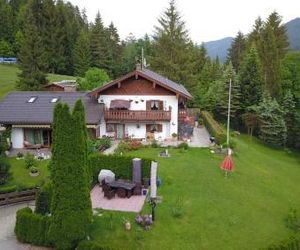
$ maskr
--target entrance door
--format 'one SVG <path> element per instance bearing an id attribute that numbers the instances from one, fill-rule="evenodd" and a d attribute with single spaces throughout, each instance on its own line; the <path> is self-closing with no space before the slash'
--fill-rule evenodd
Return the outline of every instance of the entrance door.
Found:
<path id="1" fill-rule="evenodd" d="M 117 132 L 116 130 L 117 134 L 116 132 L 117 135 L 117 139 L 123 139 L 124 137 L 124 128 L 123 124 L 117 124 L 116 127 Z"/>

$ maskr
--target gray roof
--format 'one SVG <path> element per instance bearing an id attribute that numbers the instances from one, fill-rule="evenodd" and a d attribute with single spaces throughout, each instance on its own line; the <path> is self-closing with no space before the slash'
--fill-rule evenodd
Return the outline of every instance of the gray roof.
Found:
<path id="1" fill-rule="evenodd" d="M 140 70 L 136 70 L 155 80 L 185 95 L 191 98 L 192 98 L 192 96 L 183 85 L 175 82 L 155 72 L 148 69 L 144 69 Z"/>
<path id="2" fill-rule="evenodd" d="M 59 98 L 60 103 L 67 103 L 71 110 L 78 99 L 81 99 L 84 103 L 86 115 L 86 124 L 98 124 L 103 114 L 103 109 L 102 105 L 97 103 L 97 101 L 89 97 L 86 92 L 68 92 L 32 91 L 19 91 L 9 93 L 0 103 L 0 124 L 51 124 L 53 119 L 53 109 L 56 103 L 51 103 L 51 100 L 56 97 Z M 33 103 L 28 103 L 28 100 L 32 97 L 38 97 Z"/>

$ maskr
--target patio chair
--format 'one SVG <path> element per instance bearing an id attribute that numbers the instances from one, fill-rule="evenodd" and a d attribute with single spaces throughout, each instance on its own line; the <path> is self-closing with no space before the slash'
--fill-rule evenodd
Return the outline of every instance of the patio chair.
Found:
<path id="1" fill-rule="evenodd" d="M 126 191 L 124 188 L 119 188 L 118 187 L 117 192 L 118 197 L 123 198 L 125 198 L 127 196 Z"/>
<path id="2" fill-rule="evenodd" d="M 133 191 L 133 195 L 141 195 L 142 193 L 142 185 L 138 184 L 134 187 Z"/>
<path id="3" fill-rule="evenodd" d="M 109 190 L 111 189 L 109 185 L 105 183 L 103 184 L 102 185 L 102 190 L 104 193 Z"/>
<path id="4" fill-rule="evenodd" d="M 115 197 L 115 190 L 108 188 L 110 189 L 107 189 L 104 193 L 104 197 L 109 198 L 107 199 L 111 199 Z"/>
<path id="5" fill-rule="evenodd" d="M 128 190 L 127 193 L 127 198 L 130 198 L 131 197 L 133 193 L 132 190 Z"/>

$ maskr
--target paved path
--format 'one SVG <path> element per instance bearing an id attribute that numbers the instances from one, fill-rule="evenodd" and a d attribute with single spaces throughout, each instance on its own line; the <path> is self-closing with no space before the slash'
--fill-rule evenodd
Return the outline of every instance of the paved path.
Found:
<path id="1" fill-rule="evenodd" d="M 14 229 L 16 220 L 16 214 L 17 210 L 22 209 L 20 208 L 29 207 L 34 208 L 34 201 L 30 201 L 32 202 L 25 203 L 21 203 L 12 205 L 2 206 L 0 208 L 0 249 L 3 250 L 38 250 L 47 249 L 45 248 L 32 246 L 27 244 L 22 244 L 17 241 L 14 233 Z"/>
<path id="2" fill-rule="evenodd" d="M 112 140 L 112 146 L 104 151 L 103 150 L 103 154 L 113 154 L 115 150 L 115 148 L 116 150 L 120 142 L 119 140 Z"/>
<path id="3" fill-rule="evenodd" d="M 194 128 L 193 135 L 190 142 L 189 141 L 189 146 L 192 147 L 209 147 L 211 143 L 209 137 L 210 139 L 210 136 L 206 128 L 204 127 L 200 128 Z"/>

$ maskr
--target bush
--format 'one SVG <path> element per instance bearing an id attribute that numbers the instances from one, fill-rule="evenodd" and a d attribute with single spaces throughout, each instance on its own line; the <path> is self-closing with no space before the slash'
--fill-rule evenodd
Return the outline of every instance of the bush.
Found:
<path id="1" fill-rule="evenodd" d="M 142 143 L 140 141 L 136 140 L 128 140 L 126 141 L 122 141 L 120 142 L 116 151 L 118 153 L 125 153 L 125 152 L 137 150 L 143 147 Z"/>
<path id="2" fill-rule="evenodd" d="M 46 184 L 39 190 L 39 191 L 36 197 L 35 208 L 35 213 L 43 215 L 51 213 L 50 212 L 51 201 L 52 195 L 52 186 L 50 182 Z"/>
<path id="3" fill-rule="evenodd" d="M 43 216 L 38 214 L 34 214 L 31 209 L 32 208 L 27 207 L 17 211 L 15 231 L 18 240 L 22 242 L 29 243 L 35 245 L 46 246 L 50 246 L 51 244 L 47 238 L 47 234 L 50 223 L 50 217 Z"/>
<path id="4" fill-rule="evenodd" d="M 9 179 L 11 175 L 10 172 L 10 167 L 11 167 L 9 162 L 7 161 L 5 157 L 0 157 L 0 185 L 2 185 L 6 183 Z"/>
<path id="5" fill-rule="evenodd" d="M 205 111 L 202 111 L 202 115 L 204 123 L 210 134 L 215 137 L 217 143 L 220 144 L 226 142 L 226 134 L 224 130 L 219 124 L 212 116 L 209 112 Z"/>
<path id="6" fill-rule="evenodd" d="M 98 242 L 92 241 L 84 240 L 80 242 L 76 249 L 79 250 L 113 250 L 113 248 L 111 247 L 105 246 L 101 246 Z"/>
<path id="7" fill-rule="evenodd" d="M 184 142 L 180 143 L 177 147 L 177 148 L 186 150 L 190 147 L 189 146 L 186 142 Z"/>
<path id="8" fill-rule="evenodd" d="M 132 161 L 133 157 L 129 156 L 112 155 L 92 154 L 89 158 L 89 165 L 94 180 L 97 180 L 98 176 L 99 173 L 101 169 L 108 169 L 114 172 L 118 178 L 131 179 L 132 179 Z M 150 177 L 151 163 L 152 159 L 142 159 L 142 177 Z"/>
<path id="9" fill-rule="evenodd" d="M 289 238 L 285 240 L 280 242 L 281 243 L 274 244 L 265 249 L 270 250 L 296 250 L 300 249 L 300 233 L 296 233 L 298 234 L 295 234 Z"/>
<path id="10" fill-rule="evenodd" d="M 17 186 L 16 185 L 12 185 L 10 186 L 0 187 L 0 194 L 8 193 L 13 192 L 15 192 L 17 190 Z"/>
<path id="11" fill-rule="evenodd" d="M 36 159 L 35 159 L 33 154 L 27 153 L 25 156 L 25 167 L 28 169 L 32 167 L 36 167 L 37 165 L 37 163 Z"/>

